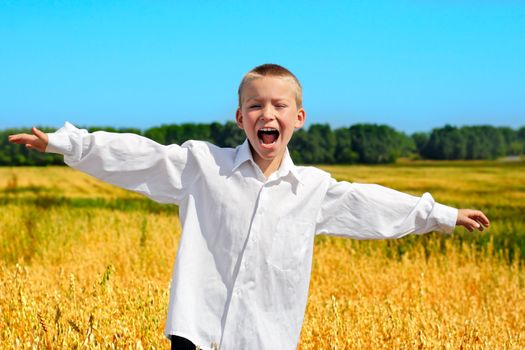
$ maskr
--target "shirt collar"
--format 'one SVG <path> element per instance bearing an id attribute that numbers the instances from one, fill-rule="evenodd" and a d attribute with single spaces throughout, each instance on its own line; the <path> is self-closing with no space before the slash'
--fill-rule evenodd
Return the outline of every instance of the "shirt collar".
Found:
<path id="1" fill-rule="evenodd" d="M 297 168 L 293 162 L 289 153 L 288 149 L 286 149 L 280 166 L 277 172 L 278 177 L 284 177 L 290 174 L 300 183 L 303 184 L 303 182 L 301 178 Z M 255 167 L 256 165 L 253 159 L 248 139 L 245 139 L 242 145 L 238 146 L 232 170 L 232 172 L 234 171 L 241 165 L 247 161 L 251 161 Z"/>
<path id="2" fill-rule="evenodd" d="M 288 149 L 286 149 L 280 166 L 277 172 L 278 172 L 279 177 L 283 177 L 289 175 L 287 174 L 291 174 L 297 181 L 299 183 L 303 184 L 303 182 L 297 168 L 293 162 L 289 153 Z"/>
<path id="3" fill-rule="evenodd" d="M 247 161 L 249 161 L 253 162 L 253 160 L 250 148 L 248 139 L 244 139 L 246 140 L 241 145 L 237 147 L 236 154 L 232 171 L 234 171 L 242 164 Z"/>

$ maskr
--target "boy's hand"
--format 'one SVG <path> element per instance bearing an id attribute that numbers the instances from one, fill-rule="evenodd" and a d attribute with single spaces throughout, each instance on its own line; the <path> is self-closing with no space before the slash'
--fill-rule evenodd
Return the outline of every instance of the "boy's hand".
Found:
<path id="1" fill-rule="evenodd" d="M 474 229 L 478 229 L 479 231 L 483 231 L 485 227 L 489 227 L 490 223 L 488 219 L 483 212 L 478 210 L 466 209 L 458 209 L 458 215 L 456 225 L 460 225 L 465 227 L 471 233 Z"/>
<path id="2" fill-rule="evenodd" d="M 43 132 L 33 126 L 32 131 L 33 135 L 27 134 L 19 134 L 7 136 L 10 143 L 20 144 L 24 144 L 29 149 L 35 149 L 41 152 L 45 152 L 48 144 L 48 136 Z"/>

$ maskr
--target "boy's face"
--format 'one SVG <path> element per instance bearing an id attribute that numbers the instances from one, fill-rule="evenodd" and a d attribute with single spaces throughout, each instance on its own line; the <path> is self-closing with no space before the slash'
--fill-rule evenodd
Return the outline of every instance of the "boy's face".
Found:
<path id="1" fill-rule="evenodd" d="M 280 162 L 295 129 L 304 125 L 305 119 L 305 111 L 297 106 L 295 92 L 295 83 L 289 79 L 277 77 L 262 77 L 247 81 L 241 93 L 241 107 L 237 110 L 236 119 L 238 126 L 244 130 L 251 145 L 254 161 L 260 166 L 270 161 L 276 160 Z"/>

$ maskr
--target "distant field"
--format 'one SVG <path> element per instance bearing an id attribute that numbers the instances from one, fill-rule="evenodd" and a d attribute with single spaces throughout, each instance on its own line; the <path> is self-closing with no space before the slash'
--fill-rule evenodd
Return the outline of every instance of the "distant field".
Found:
<path id="1" fill-rule="evenodd" d="M 354 241 L 320 235 L 316 242 L 309 299 L 299 349 L 398 349 L 403 348 L 442 349 L 525 349 L 525 163 L 477 162 L 420 162 L 385 166 L 322 166 L 339 180 L 376 183 L 418 195 L 428 191 L 440 202 L 458 207 L 471 207 L 485 210 L 493 224 L 488 232 L 471 234 L 460 228 L 451 236 L 438 235 L 411 236 L 395 241 Z M 73 348 L 77 347 L 98 348 L 167 348 L 168 344 L 162 335 L 167 307 L 169 283 L 180 232 L 176 207 L 156 204 L 140 196 L 108 185 L 66 167 L 22 168 L 0 167 L 0 348 Z"/>

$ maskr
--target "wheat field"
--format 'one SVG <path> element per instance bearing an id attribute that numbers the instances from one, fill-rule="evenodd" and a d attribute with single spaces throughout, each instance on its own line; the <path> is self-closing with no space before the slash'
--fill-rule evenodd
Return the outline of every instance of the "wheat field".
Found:
<path id="1" fill-rule="evenodd" d="M 525 164 L 488 162 L 419 162 L 386 166 L 352 166 L 322 167 L 339 180 L 376 183 L 418 195 L 429 190 L 439 202 L 458 207 L 472 207 L 485 210 L 492 222 L 489 232 L 470 234 L 461 228 L 450 237 L 434 233 L 423 236 L 411 236 L 395 241 L 356 241 L 320 235 L 316 241 L 308 304 L 298 349 L 525 349 Z M 0 349 L 62 349 L 79 348 L 150 349 L 169 348 L 163 332 L 171 273 L 180 233 L 176 207 L 156 204 L 140 196 L 111 186 L 66 167 L 24 168 L 5 168 L 0 168 Z"/>

